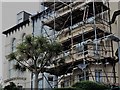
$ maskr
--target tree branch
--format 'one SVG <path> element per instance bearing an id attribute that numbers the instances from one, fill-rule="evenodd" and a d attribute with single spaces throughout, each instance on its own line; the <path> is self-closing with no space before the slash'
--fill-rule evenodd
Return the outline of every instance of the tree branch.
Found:
<path id="1" fill-rule="evenodd" d="M 28 69 L 33 72 L 33 69 L 32 69 L 21 62 L 19 60 L 15 59 L 16 61 Z"/>
<path id="2" fill-rule="evenodd" d="M 44 66 L 43 64 L 45 63 L 43 63 L 46 57 L 47 53 L 48 52 L 46 52 L 43 59 L 42 60 L 40 69 L 37 71 L 40 72 Z M 45 64 L 47 62 L 46 60 Z M 42 67 L 42 65 L 43 65 L 43 66 Z"/>

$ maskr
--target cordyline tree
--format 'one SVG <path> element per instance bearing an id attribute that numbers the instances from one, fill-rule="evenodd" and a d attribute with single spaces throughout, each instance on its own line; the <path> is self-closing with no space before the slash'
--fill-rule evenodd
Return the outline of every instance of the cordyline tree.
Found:
<path id="1" fill-rule="evenodd" d="M 50 42 L 50 40 L 45 37 L 41 36 L 34 37 L 30 35 L 28 35 L 24 38 L 26 39 L 21 43 L 16 46 L 16 51 L 9 54 L 7 57 L 9 61 L 14 60 L 16 60 L 18 65 L 17 65 L 19 68 L 21 64 L 22 66 L 23 67 L 30 70 L 33 74 L 34 72 L 35 78 L 34 85 L 35 90 L 38 90 L 38 78 L 39 74 L 43 72 L 44 67 L 52 63 L 53 58 L 57 56 L 62 52 L 62 48 L 61 44 L 58 44 L 60 43 L 53 41 L 55 42 Z"/>

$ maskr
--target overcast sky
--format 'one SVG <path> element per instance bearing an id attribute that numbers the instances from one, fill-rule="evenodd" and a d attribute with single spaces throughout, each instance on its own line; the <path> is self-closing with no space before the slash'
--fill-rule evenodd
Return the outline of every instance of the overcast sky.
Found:
<path id="1" fill-rule="evenodd" d="M 17 0 L 20 2 L 4 2 L 3 1 L 0 3 L 0 7 L 2 11 L 1 12 L 2 14 L 0 16 L 2 17 L 0 18 L 1 24 L 0 24 L 2 27 L 1 28 L 1 32 L 8 29 L 9 28 L 15 25 L 17 20 L 17 16 L 16 18 L 17 13 L 24 10 L 25 11 L 29 13 L 34 14 L 39 11 L 39 7 L 40 9 L 39 4 L 41 3 L 37 2 L 21 2 L 19 1 L 21 0 Z M 4 38 L 2 42 L 2 38 L 0 38 L 0 77 L 2 77 L 2 57 L 3 59 L 2 54 L 3 53 L 2 48 L 4 46 L 3 42 L 4 44 Z M 1 34 L 0 32 L 0 36 L 3 36 Z"/>
<path id="2" fill-rule="evenodd" d="M 16 20 L 17 16 L 16 18 L 17 13 L 24 10 L 25 11 L 32 13 L 37 13 L 35 12 L 39 11 L 39 2 L 2 2 L 2 28 L 3 30 L 7 29 L 16 24 Z"/>

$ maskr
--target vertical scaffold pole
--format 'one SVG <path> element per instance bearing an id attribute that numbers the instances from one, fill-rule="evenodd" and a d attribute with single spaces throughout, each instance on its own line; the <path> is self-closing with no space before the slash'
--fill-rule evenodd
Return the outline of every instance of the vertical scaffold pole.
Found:
<path id="1" fill-rule="evenodd" d="M 56 28 L 55 24 L 56 20 L 55 19 L 56 15 L 55 10 L 55 4 L 56 4 L 55 0 L 54 1 L 54 28 L 53 32 L 54 34 L 53 38 L 54 38 L 53 40 L 55 40 L 55 29 Z"/>
<path id="2" fill-rule="evenodd" d="M 96 27 L 96 23 L 95 19 L 96 21 L 95 15 L 96 11 L 95 13 L 95 0 L 93 0 L 93 9 L 94 21 L 93 27 L 95 34 L 95 46 L 96 48 L 95 53 L 96 57 L 98 54 L 98 50 L 97 39 L 97 34 Z"/>

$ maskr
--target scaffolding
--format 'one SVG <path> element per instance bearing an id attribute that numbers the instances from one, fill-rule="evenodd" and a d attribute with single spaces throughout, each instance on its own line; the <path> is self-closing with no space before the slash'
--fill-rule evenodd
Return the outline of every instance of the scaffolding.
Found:
<path id="1" fill-rule="evenodd" d="M 115 67 L 115 63 L 117 62 L 114 57 L 114 55 L 112 41 L 106 37 L 112 34 L 111 27 L 111 25 L 109 25 L 110 19 L 110 13 L 109 2 L 103 2 L 103 0 L 98 1 L 94 0 L 85 0 L 81 2 L 80 2 L 76 0 L 74 1 L 64 2 L 61 0 L 51 2 L 46 0 L 40 4 L 45 7 L 43 12 L 40 14 L 43 18 L 41 31 L 44 31 L 49 38 L 52 39 L 51 41 L 57 40 L 58 41 L 62 44 L 63 48 L 63 52 L 59 56 L 54 59 L 57 63 L 56 65 L 52 64 L 45 72 L 49 73 L 52 75 L 56 75 L 58 78 L 57 83 L 57 87 L 60 83 L 61 87 L 63 87 L 71 85 L 76 82 L 77 82 L 79 76 L 79 80 L 87 80 L 89 79 L 111 84 L 112 83 L 117 83 L 116 79 L 118 78 L 116 75 Z M 49 27 L 49 30 L 52 32 L 53 36 L 52 35 L 50 36 L 48 32 L 47 33 L 48 28 L 46 30 L 46 26 Z M 112 70 L 106 70 L 112 66 Z M 61 58 L 64 58 L 64 61 L 61 61 Z M 65 84 L 66 80 L 68 82 L 66 86 Z"/>

